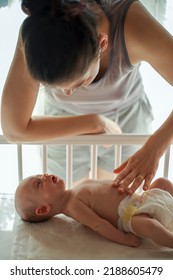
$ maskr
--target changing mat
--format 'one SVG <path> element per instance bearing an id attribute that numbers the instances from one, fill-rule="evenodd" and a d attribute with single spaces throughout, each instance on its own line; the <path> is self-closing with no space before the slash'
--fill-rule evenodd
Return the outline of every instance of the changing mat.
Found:
<path id="1" fill-rule="evenodd" d="M 95 232 L 74 220 L 63 215 L 58 215 L 46 222 L 37 224 L 24 222 L 19 218 L 16 235 L 13 245 L 11 259 L 16 260 L 46 260 L 44 259 L 53 260 L 82 260 L 86 259 L 93 260 L 99 260 L 103 259 L 112 260 L 119 259 L 117 260 L 126 259 L 173 259 L 173 251 L 172 249 L 160 247 L 149 240 L 143 240 L 139 248 L 134 248 L 117 244 L 107 240 Z"/>

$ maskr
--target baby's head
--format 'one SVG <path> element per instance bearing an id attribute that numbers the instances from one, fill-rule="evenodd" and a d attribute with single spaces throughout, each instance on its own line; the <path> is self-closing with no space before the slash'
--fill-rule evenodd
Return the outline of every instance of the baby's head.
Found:
<path id="1" fill-rule="evenodd" d="M 40 175 L 36 175 L 28 177 L 22 180 L 18 186 L 15 193 L 15 204 L 16 210 L 21 218 L 25 221 L 32 222 L 40 222 L 45 221 L 57 214 L 60 209 L 60 201 L 65 189 L 65 184 L 63 180 L 56 176 L 45 174 Z"/>

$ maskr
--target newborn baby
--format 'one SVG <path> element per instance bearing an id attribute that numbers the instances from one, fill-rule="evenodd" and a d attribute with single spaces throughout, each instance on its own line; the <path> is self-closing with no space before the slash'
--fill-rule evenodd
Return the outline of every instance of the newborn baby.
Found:
<path id="1" fill-rule="evenodd" d="M 62 213 L 73 218 L 83 224 L 89 227 L 100 234 L 107 239 L 117 243 L 136 247 L 140 245 L 141 237 L 151 239 L 159 245 L 173 248 L 173 234 L 170 232 L 173 231 L 173 186 L 171 182 L 163 178 L 158 179 L 152 183 L 149 190 L 140 195 L 134 194 L 130 196 L 126 193 L 122 194 L 118 192 L 117 188 L 113 187 L 113 182 L 109 180 L 85 180 L 77 186 L 70 189 L 66 188 L 65 183 L 62 179 L 54 175 L 43 174 L 28 177 L 21 181 L 16 190 L 15 197 L 15 204 L 17 212 L 24 221 L 33 222 L 38 222 L 45 221 L 55 215 Z"/>

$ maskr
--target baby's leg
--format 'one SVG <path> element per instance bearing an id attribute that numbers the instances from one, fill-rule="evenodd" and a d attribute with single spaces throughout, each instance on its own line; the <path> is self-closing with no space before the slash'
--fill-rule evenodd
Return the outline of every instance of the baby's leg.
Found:
<path id="1" fill-rule="evenodd" d="M 167 179 L 163 178 L 159 178 L 157 179 L 151 184 L 149 189 L 158 188 L 164 190 L 168 192 L 173 196 L 173 186 L 172 182 Z"/>
<path id="2" fill-rule="evenodd" d="M 161 223 L 156 220 L 145 214 L 140 214 L 132 217 L 131 224 L 133 231 L 138 235 L 143 238 L 147 238 L 150 239 L 156 243 L 161 246 L 173 248 L 173 233 L 172 233 L 165 228 Z"/>

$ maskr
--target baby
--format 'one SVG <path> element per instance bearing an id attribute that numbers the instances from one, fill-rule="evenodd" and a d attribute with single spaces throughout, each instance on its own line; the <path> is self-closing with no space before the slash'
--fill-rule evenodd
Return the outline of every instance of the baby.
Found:
<path id="1" fill-rule="evenodd" d="M 15 204 L 17 212 L 24 221 L 33 222 L 39 222 L 47 220 L 53 216 L 62 213 L 73 218 L 83 224 L 89 227 L 100 234 L 107 239 L 117 243 L 135 247 L 140 246 L 141 238 L 148 238 L 152 240 L 156 243 L 162 246 L 173 248 L 173 221 L 173 184 L 166 179 L 160 178 L 152 183 L 149 190 L 140 195 L 134 194 L 130 196 L 126 193 L 120 194 L 116 188 L 112 186 L 112 181 L 108 180 L 88 180 L 84 181 L 74 188 L 67 189 L 63 180 L 55 175 L 42 174 L 28 177 L 21 181 L 16 190 L 15 197 Z"/>

